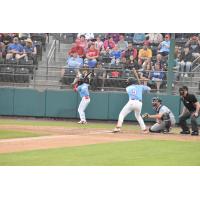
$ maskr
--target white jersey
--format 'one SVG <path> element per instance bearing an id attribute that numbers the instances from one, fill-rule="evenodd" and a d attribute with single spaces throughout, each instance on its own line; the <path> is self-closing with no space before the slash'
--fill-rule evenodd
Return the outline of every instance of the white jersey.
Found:
<path id="1" fill-rule="evenodd" d="M 168 113 L 170 117 L 171 123 L 174 124 L 175 124 L 175 116 L 174 115 L 168 107 L 164 105 L 161 105 L 161 107 L 157 109 L 157 111 L 159 114 Z"/>

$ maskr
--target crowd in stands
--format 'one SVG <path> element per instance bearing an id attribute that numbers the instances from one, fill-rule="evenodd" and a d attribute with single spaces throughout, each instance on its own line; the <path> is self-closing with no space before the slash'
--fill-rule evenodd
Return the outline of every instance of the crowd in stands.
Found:
<path id="1" fill-rule="evenodd" d="M 22 61 L 23 64 L 24 62 L 25 61 L 32 61 L 33 64 L 37 64 L 38 46 L 40 46 L 43 44 L 39 45 L 38 44 L 39 40 L 34 40 L 37 34 L 23 33 L 0 33 L 0 58 L 1 62 L 3 62 L 8 63 L 11 59 L 14 63 L 15 60 L 17 64 L 18 63 Z M 44 33 L 41 40 L 42 41 L 43 37 L 46 41 L 45 37 L 46 37 Z"/>
<path id="2" fill-rule="evenodd" d="M 77 77 L 81 75 L 81 69 L 86 68 L 90 70 L 102 68 L 106 70 L 106 74 L 103 75 L 107 78 L 127 78 L 127 76 L 132 76 L 132 69 L 135 68 L 143 84 L 153 87 L 159 92 L 161 87 L 166 86 L 166 82 L 167 62 L 170 50 L 170 34 L 152 33 L 137 33 L 133 34 L 115 33 L 100 34 L 96 35 L 92 33 L 79 33 L 71 48 L 67 53 L 67 68 L 62 71 L 62 76 L 67 73 L 69 68 L 73 71 L 74 70 Z M 186 72 L 190 72 L 192 63 L 200 54 L 200 42 L 198 34 L 191 34 L 176 34 L 175 60 L 174 60 L 177 72 L 174 78 L 175 81 L 180 79 L 180 77 L 186 77 L 190 74 Z"/>
<path id="3" fill-rule="evenodd" d="M 38 61 L 38 57 L 41 57 L 41 53 L 42 51 L 41 49 L 43 44 L 44 38 L 46 43 L 46 34 L 39 34 L 33 33 L 35 34 L 27 33 L 0 33 L 0 70 L 1 76 L 0 76 L 2 80 L 5 80 L 5 82 L 9 82 L 10 79 L 6 79 L 5 77 L 7 73 L 11 73 L 13 74 L 22 72 L 23 74 L 28 73 L 33 73 L 33 67 L 34 65 L 37 70 Z M 24 65 L 27 65 L 27 68 L 24 67 Z"/>

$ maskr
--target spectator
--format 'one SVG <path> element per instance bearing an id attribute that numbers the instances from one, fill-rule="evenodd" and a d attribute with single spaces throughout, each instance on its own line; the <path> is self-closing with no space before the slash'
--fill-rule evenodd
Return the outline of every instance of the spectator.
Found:
<path id="1" fill-rule="evenodd" d="M 149 63 L 148 65 L 144 65 L 141 69 L 138 70 L 138 74 L 141 81 L 144 85 L 148 85 L 147 84 L 150 79 L 149 80 L 151 71 L 151 66 Z"/>
<path id="2" fill-rule="evenodd" d="M 81 46 L 84 50 L 86 52 L 88 47 L 88 43 L 85 37 L 85 35 L 80 35 L 80 39 L 78 39 L 77 38 L 76 43 L 79 42 L 79 46 Z"/>
<path id="3" fill-rule="evenodd" d="M 81 36 L 84 36 L 87 41 L 94 39 L 94 34 L 92 33 L 78 33 L 77 38 L 81 38 Z"/>
<path id="4" fill-rule="evenodd" d="M 26 43 L 24 47 L 24 52 L 26 61 L 29 60 L 33 60 L 33 63 L 36 64 L 37 64 L 37 50 L 35 46 L 34 46 L 32 41 L 29 37 L 27 40 L 25 40 Z"/>
<path id="5" fill-rule="evenodd" d="M 145 40 L 145 34 L 143 33 L 135 33 L 133 37 L 133 43 L 138 44 L 143 44 Z"/>
<path id="6" fill-rule="evenodd" d="M 95 48 L 100 52 L 103 48 L 103 42 L 102 42 L 100 37 L 98 35 L 96 38 L 95 44 Z"/>
<path id="7" fill-rule="evenodd" d="M 108 46 L 107 49 L 104 50 L 104 48 L 100 53 L 102 65 L 103 64 L 112 62 L 111 61 L 110 55 L 111 51 Z"/>
<path id="8" fill-rule="evenodd" d="M 108 38 L 112 37 L 114 42 L 116 43 L 114 44 L 117 44 L 119 40 L 120 34 L 118 33 L 108 33 L 107 35 L 106 33 L 106 38 Z"/>
<path id="9" fill-rule="evenodd" d="M 157 92 L 159 92 L 161 84 L 163 81 L 165 75 L 163 71 L 162 72 L 160 66 L 157 62 L 154 67 L 154 69 L 150 74 L 150 78 L 153 84 L 155 83 L 156 85 Z"/>
<path id="10" fill-rule="evenodd" d="M 198 37 L 194 35 L 187 41 L 187 42 L 185 46 L 190 48 L 189 49 L 189 50 L 195 58 L 199 56 L 200 56 L 200 42 L 199 37 Z"/>
<path id="11" fill-rule="evenodd" d="M 145 64 L 150 64 L 152 56 L 152 50 L 149 48 L 148 47 L 146 43 L 144 43 L 143 48 L 139 50 L 138 59 L 138 64 L 141 65 L 144 63 Z"/>
<path id="12" fill-rule="evenodd" d="M 21 57 L 22 59 L 25 55 L 24 52 L 23 47 L 20 43 L 19 45 L 19 41 L 17 37 L 16 36 L 13 40 L 13 43 L 9 44 L 8 48 L 8 52 L 6 56 L 6 58 L 7 60 L 12 58 L 16 58 L 18 61 Z"/>
<path id="13" fill-rule="evenodd" d="M 18 35 L 14 33 L 3 33 L 2 36 L 2 41 L 5 45 L 9 45 L 8 44 L 13 42 L 14 37 L 15 37 Z"/>
<path id="14" fill-rule="evenodd" d="M 106 48 L 113 49 L 114 48 L 116 44 L 114 43 L 116 42 L 114 42 L 112 37 L 109 37 L 108 39 L 104 41 L 104 49 L 108 49 Z"/>
<path id="15" fill-rule="evenodd" d="M 145 36 L 149 38 L 149 42 L 152 44 L 156 44 L 155 45 L 159 44 L 163 41 L 163 37 L 161 33 L 149 33 Z"/>
<path id="16" fill-rule="evenodd" d="M 115 46 L 112 51 L 111 50 L 110 56 L 112 60 L 111 59 L 111 64 L 115 64 L 113 65 L 118 64 L 119 64 L 121 56 L 121 52 L 118 48 L 118 46 Z"/>
<path id="17" fill-rule="evenodd" d="M 124 53 L 123 51 L 122 57 L 125 57 L 127 62 L 130 62 L 131 59 L 130 59 L 132 55 L 132 60 L 136 60 L 137 56 L 137 49 L 133 48 L 133 47 L 132 43 L 128 43 L 128 48 Z"/>
<path id="18" fill-rule="evenodd" d="M 161 54 L 157 54 L 156 57 L 156 61 L 152 64 L 155 65 L 155 63 L 158 63 L 160 66 L 162 70 L 166 70 L 166 66 L 167 64 L 165 60 L 163 58 L 162 60 L 162 55 Z"/>
<path id="19" fill-rule="evenodd" d="M 97 63 L 97 59 L 99 56 L 99 52 L 96 48 L 95 50 L 95 44 L 93 43 L 91 43 L 89 48 L 86 54 L 86 57 L 88 61 L 88 67 L 91 68 L 95 68 Z"/>
<path id="20" fill-rule="evenodd" d="M 117 43 L 118 49 L 122 52 L 126 50 L 127 50 L 128 46 L 128 42 L 124 40 L 124 36 L 122 33 L 119 38 L 119 42 Z"/>
<path id="21" fill-rule="evenodd" d="M 188 72 L 192 71 L 191 70 L 192 63 L 193 59 L 192 52 L 190 52 L 188 47 L 185 47 L 184 50 L 184 52 L 182 52 L 179 59 L 178 66 L 179 72 L 181 72 L 181 76 L 188 77 Z"/>
<path id="22" fill-rule="evenodd" d="M 67 60 L 66 64 L 67 64 L 65 68 L 61 70 L 61 77 L 63 77 L 65 73 L 68 73 L 68 70 L 73 71 L 76 75 L 76 79 L 74 81 L 75 83 L 77 78 L 79 78 L 81 74 L 80 71 L 80 69 L 83 65 L 83 59 L 79 57 L 76 51 L 73 51 L 71 52 L 72 56 L 68 57 Z"/>
<path id="23" fill-rule="evenodd" d="M 3 62 L 1 61 L 5 58 L 6 54 L 5 45 L 3 42 L 0 42 L 0 62 Z"/>
<path id="24" fill-rule="evenodd" d="M 170 38 L 169 34 L 166 34 L 165 36 L 165 40 L 159 44 L 158 49 L 159 51 L 158 52 L 163 56 L 167 56 L 169 54 L 170 48 Z"/>
<path id="25" fill-rule="evenodd" d="M 85 53 L 83 48 L 84 47 L 80 46 L 80 41 L 77 40 L 76 43 L 73 43 L 71 48 L 68 53 L 69 56 L 72 56 L 73 52 L 75 51 L 78 55 L 80 58 L 84 58 L 85 57 Z"/>

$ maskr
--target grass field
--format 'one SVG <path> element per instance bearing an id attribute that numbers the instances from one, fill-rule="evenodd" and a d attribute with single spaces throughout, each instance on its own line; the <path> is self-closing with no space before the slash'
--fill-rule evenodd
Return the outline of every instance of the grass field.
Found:
<path id="1" fill-rule="evenodd" d="M 90 145 L 79 147 L 64 148 L 45 150 L 39 150 L 27 152 L 14 153 L 4 154 L 0 154 L 0 165 L 3 166 L 19 165 L 38 166 L 60 166 L 64 165 L 71 166 L 136 166 L 134 165 L 141 166 L 200 166 L 200 146 L 199 142 L 188 142 L 166 141 L 142 140 L 141 141 L 121 142 L 106 144 L 102 144 Z"/>
<path id="2" fill-rule="evenodd" d="M 11 130 L 0 130 L 0 139 L 4 139 L 17 138 L 33 137 L 38 137 L 44 134 L 40 134 L 32 132 L 17 131 Z"/>
<path id="3" fill-rule="evenodd" d="M 200 141 L 184 141 L 156 140 L 147 139 L 149 140 L 134 140 L 126 142 L 114 142 L 102 144 L 96 144 L 81 146 L 60 148 L 41 150 L 34 150 L 15 153 L 0 153 L 0 165 L 3 166 L 66 166 L 200 166 Z M 115 124 L 114 122 L 109 123 L 105 122 L 91 122 L 86 126 L 79 126 L 76 122 L 66 121 L 57 121 L 21 120 L 0 119 L 0 124 L 5 125 L 21 125 L 44 126 L 74 127 L 78 127 L 81 129 L 105 129 L 112 130 Z M 8 131 L 0 130 L 0 139 L 7 138 L 30 137 L 38 136 L 37 133 L 17 131 Z M 123 129 L 130 130 L 139 130 L 139 127 L 130 123 L 125 123 Z M 176 128 L 174 132 L 178 133 L 179 129 Z"/>

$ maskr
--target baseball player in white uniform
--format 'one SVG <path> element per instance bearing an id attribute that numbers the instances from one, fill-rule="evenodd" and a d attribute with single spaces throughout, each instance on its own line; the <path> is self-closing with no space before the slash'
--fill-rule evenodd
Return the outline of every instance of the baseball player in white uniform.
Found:
<path id="1" fill-rule="evenodd" d="M 88 89 L 89 84 L 88 83 L 87 84 L 88 80 L 80 79 L 76 85 L 75 83 L 74 90 L 74 91 L 78 91 L 80 95 L 80 96 L 82 99 L 79 105 L 78 110 L 80 118 L 79 124 L 87 124 L 86 118 L 85 115 L 85 110 L 90 102 L 89 90 Z"/>
<path id="2" fill-rule="evenodd" d="M 156 113 L 155 115 L 151 115 L 147 113 L 141 116 L 143 116 L 143 118 L 147 118 L 156 119 L 156 123 L 152 126 L 149 129 L 150 132 L 155 132 L 159 133 L 161 132 L 165 133 L 169 133 L 171 126 L 175 125 L 176 121 L 175 120 L 174 114 L 172 112 L 167 106 L 163 105 L 162 104 L 162 100 L 158 97 L 153 97 L 152 99 L 152 103 L 153 109 Z"/>
<path id="3" fill-rule="evenodd" d="M 142 85 L 136 85 L 137 80 L 133 78 L 128 78 L 127 83 L 128 87 L 126 87 L 126 91 L 129 97 L 129 101 L 127 103 L 120 112 L 118 120 L 117 125 L 114 129 L 113 132 L 120 132 L 124 119 L 130 112 L 134 111 L 135 115 L 136 118 L 138 122 L 143 133 L 147 133 L 146 125 L 145 125 L 142 116 L 141 118 L 142 102 L 142 96 L 145 91 L 149 92 L 151 89 L 150 87 Z"/>

